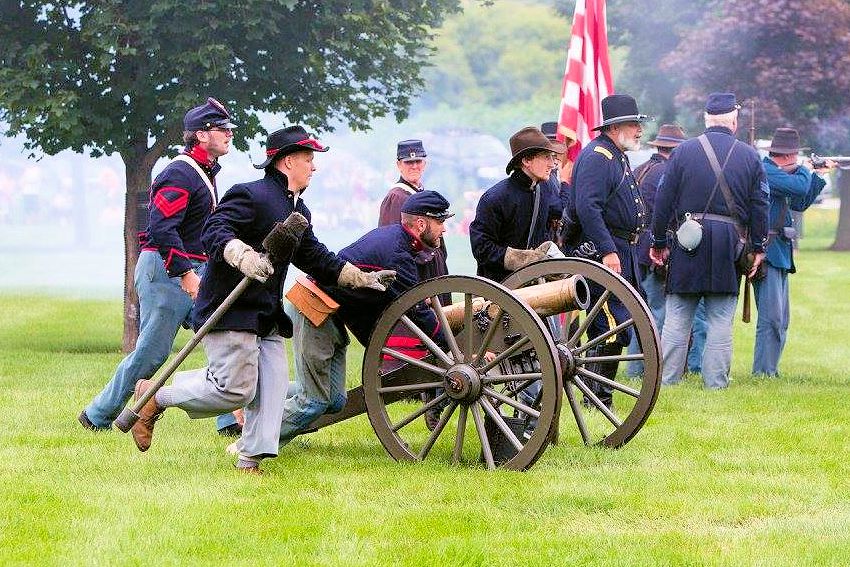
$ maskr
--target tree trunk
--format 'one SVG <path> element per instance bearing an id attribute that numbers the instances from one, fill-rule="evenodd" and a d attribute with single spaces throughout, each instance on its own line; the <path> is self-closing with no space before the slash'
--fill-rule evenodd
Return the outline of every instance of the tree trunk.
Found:
<path id="1" fill-rule="evenodd" d="M 143 132 L 136 140 L 121 156 L 125 166 L 125 179 L 126 183 L 124 235 L 125 255 L 124 290 L 124 324 L 122 349 L 126 354 L 134 350 L 139 333 L 139 304 L 134 282 L 134 275 L 139 253 L 138 233 L 145 228 L 148 220 L 148 200 L 153 168 L 158 159 L 167 153 L 168 143 L 164 140 L 175 139 L 181 130 L 179 124 L 167 129 L 166 134 L 151 146 L 147 146 L 147 131 Z"/>
<path id="2" fill-rule="evenodd" d="M 830 249 L 834 251 L 845 251 L 850 250 L 850 170 L 839 170 L 837 178 L 837 184 L 840 201 L 839 216 L 836 238 Z"/>

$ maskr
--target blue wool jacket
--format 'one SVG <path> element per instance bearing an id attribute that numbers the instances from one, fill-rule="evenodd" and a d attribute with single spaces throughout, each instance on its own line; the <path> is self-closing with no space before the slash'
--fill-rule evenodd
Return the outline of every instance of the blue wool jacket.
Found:
<path id="1" fill-rule="evenodd" d="M 372 331 L 383 311 L 391 302 L 421 281 L 416 260 L 418 254 L 424 249 L 424 245 L 400 224 L 392 224 L 373 229 L 356 241 L 339 252 L 339 257 L 365 271 L 391 269 L 397 272 L 396 280 L 383 292 L 371 289 L 351 289 L 333 285 L 319 285 L 341 305 L 337 315 L 352 332 L 361 344 L 367 345 Z M 443 342 L 439 332 L 439 326 L 433 311 L 421 302 L 409 314 L 414 322 L 428 335 L 434 338 L 439 345 Z"/>
<path id="2" fill-rule="evenodd" d="M 782 227 L 793 227 L 792 211 L 802 212 L 812 204 L 825 186 L 825 180 L 805 167 L 797 167 L 793 173 L 784 172 L 768 157 L 764 157 L 763 164 L 770 189 L 769 236 L 765 259 L 773 266 L 794 273 L 796 270 L 793 259 L 792 242 L 782 234 Z M 780 219 L 784 208 L 784 217 Z"/>
<path id="3" fill-rule="evenodd" d="M 582 230 L 581 240 L 592 240 L 601 257 L 615 251 L 619 257 L 622 268 L 622 276 L 635 286 L 639 285 L 635 249 L 623 235 L 627 233 L 636 233 L 642 231 L 647 219 L 645 207 L 627 157 L 604 132 L 581 150 L 574 167 L 571 191 L 571 216 L 580 222 Z"/>
<path id="4" fill-rule="evenodd" d="M 202 279 L 193 317 L 195 328 L 199 328 L 243 278 L 243 273 L 227 264 L 223 257 L 224 248 L 231 239 L 238 238 L 258 251 L 263 251 L 262 242 L 277 221 L 284 221 L 295 209 L 310 221 L 312 215 L 301 199 L 293 208 L 294 194 L 287 187 L 287 178 L 276 170 L 270 168 L 263 179 L 248 183 L 235 185 L 226 192 L 219 205 L 209 218 L 204 229 L 203 240 L 210 257 Z M 253 282 L 215 325 L 214 329 L 250 332 L 266 337 L 276 326 L 282 335 L 291 336 L 291 322 L 282 309 L 282 286 L 289 264 L 277 261 L 273 264 L 274 272 L 265 283 Z M 292 263 L 320 283 L 331 284 L 336 282 L 344 262 L 319 242 L 309 224 L 302 237 Z"/>
<path id="5" fill-rule="evenodd" d="M 639 189 L 646 208 L 646 218 L 648 223 L 652 217 L 659 182 L 666 168 L 668 158 L 656 152 L 644 163 L 634 170 L 635 179 L 639 181 Z M 641 234 L 637 248 L 638 264 L 648 268 L 652 263 L 649 257 L 649 250 L 652 243 L 651 233 L 648 226 Z"/>
<path id="6" fill-rule="evenodd" d="M 686 212 L 733 216 L 719 187 L 708 203 L 717 179 L 699 140 L 692 137 L 673 150 L 657 192 L 652 222 L 653 246 L 661 249 L 668 245 L 666 231 L 671 222 L 678 225 Z M 672 245 L 668 270 L 667 293 L 697 293 L 738 294 L 739 280 L 735 267 L 736 246 L 740 235 L 734 224 L 717 220 L 702 220 L 703 232 L 702 241 L 695 251 L 689 253 L 676 243 Z M 722 127 L 710 127 L 705 132 L 721 166 L 734 143 L 735 147 L 723 172 L 732 193 L 735 210 L 755 250 L 762 250 L 767 236 L 768 186 L 760 159 L 755 149 L 735 139 L 730 129 Z"/>
<path id="7" fill-rule="evenodd" d="M 201 238 L 204 224 L 214 207 L 217 198 L 192 166 L 179 160 L 168 164 L 150 186 L 149 220 L 146 229 L 139 234 L 140 250 L 154 250 L 160 252 L 169 276 L 179 276 L 193 268 L 193 262 L 206 261 L 207 257 Z M 184 153 L 195 160 L 212 182 L 216 174 L 222 168 L 219 164 L 210 160 L 202 148 L 196 146 Z"/>
<path id="8" fill-rule="evenodd" d="M 475 218 L 468 227 L 472 252 L 477 262 L 477 274 L 500 283 L 511 273 L 504 268 L 504 258 L 507 247 L 519 249 L 533 248 L 552 238 L 549 232 L 551 222 L 561 219 L 560 187 L 551 179 L 532 187 L 532 180 L 518 168 L 510 176 L 491 187 L 481 197 L 477 205 Z M 533 228 L 529 247 L 528 240 L 535 199 L 535 191 L 541 192 L 537 219 Z"/>

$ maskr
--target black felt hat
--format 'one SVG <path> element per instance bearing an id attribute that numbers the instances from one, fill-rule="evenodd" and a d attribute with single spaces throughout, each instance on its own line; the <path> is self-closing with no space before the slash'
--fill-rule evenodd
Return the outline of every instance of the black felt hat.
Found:
<path id="1" fill-rule="evenodd" d="M 317 139 L 311 137 L 302 126 L 290 126 L 271 133 L 267 138 L 266 149 L 266 159 L 263 163 L 253 166 L 258 169 L 264 169 L 278 159 L 288 154 L 298 151 L 311 151 L 326 152 L 330 148 L 322 145 Z"/>
<path id="2" fill-rule="evenodd" d="M 645 122 L 652 119 L 649 116 L 639 113 L 636 101 L 633 97 L 623 94 L 616 94 L 605 97 L 601 102 L 603 122 L 592 130 L 597 130 L 615 124 L 627 122 Z"/>
<path id="3" fill-rule="evenodd" d="M 796 154 L 801 150 L 806 150 L 811 148 L 800 146 L 800 137 L 797 129 L 787 128 L 777 128 L 774 133 L 770 146 L 766 148 L 769 153 L 784 155 Z"/>

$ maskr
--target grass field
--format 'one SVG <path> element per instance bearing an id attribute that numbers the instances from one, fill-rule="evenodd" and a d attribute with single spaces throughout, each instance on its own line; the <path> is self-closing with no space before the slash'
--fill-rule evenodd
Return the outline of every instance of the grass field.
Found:
<path id="1" fill-rule="evenodd" d="M 694 375 L 683 385 L 662 390 L 650 420 L 633 441 L 616 451 L 565 443 L 549 448 L 532 470 L 522 473 L 453 466 L 437 459 L 414 465 L 394 463 L 385 453 L 364 416 L 300 439 L 263 465 L 266 475 L 253 478 L 236 473 L 211 420 L 191 421 L 174 409 L 159 422 L 151 451 L 138 453 L 128 434 L 83 432 L 75 415 L 100 388 L 120 359 L 120 302 L 0 294 L 0 561 L 3 565 L 138 565 L 142 564 L 337 565 L 850 565 L 850 415 L 847 408 L 848 390 L 850 255 L 823 251 L 834 233 L 834 211 L 811 211 L 792 286 L 792 325 L 779 380 L 749 377 L 754 326 L 736 323 L 732 386 L 724 392 L 706 392 Z M 350 384 L 359 382 L 360 348 L 350 349 Z M 186 366 L 203 365 L 202 355 L 196 352 Z"/>

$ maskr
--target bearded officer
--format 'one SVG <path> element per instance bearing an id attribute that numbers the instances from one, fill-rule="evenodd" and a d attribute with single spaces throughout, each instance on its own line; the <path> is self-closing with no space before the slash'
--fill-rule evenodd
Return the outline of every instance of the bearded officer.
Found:
<path id="1" fill-rule="evenodd" d="M 647 221 L 645 205 L 625 151 L 639 149 L 643 123 L 650 118 L 639 113 L 635 98 L 624 94 L 614 94 L 602 100 L 603 122 L 593 129 L 600 131 L 600 135 L 583 148 L 575 163 L 570 203 L 572 218 L 577 219 L 581 226 L 581 233 L 574 254 L 596 260 L 620 275 L 639 291 L 640 283 L 636 249 L 638 238 Z M 612 296 L 588 327 L 588 337 L 592 339 L 608 331 L 614 320 L 616 325 L 628 319 L 630 315 L 620 301 Z M 590 352 L 590 356 L 619 356 L 630 340 L 632 330 L 628 329 L 610 337 Z M 612 389 L 608 385 L 589 379 L 588 385 L 600 402 L 611 410 L 613 406 Z M 612 381 L 617 373 L 618 362 L 590 363 L 586 369 Z M 604 291 L 600 286 L 591 282 L 590 286 L 592 306 Z M 586 404 L 595 405 L 591 399 L 585 399 Z"/>

